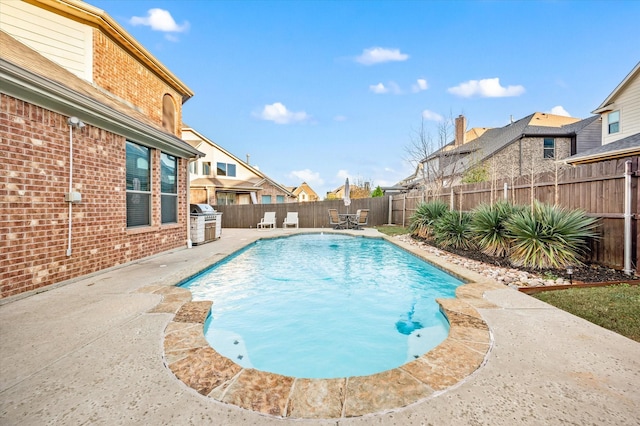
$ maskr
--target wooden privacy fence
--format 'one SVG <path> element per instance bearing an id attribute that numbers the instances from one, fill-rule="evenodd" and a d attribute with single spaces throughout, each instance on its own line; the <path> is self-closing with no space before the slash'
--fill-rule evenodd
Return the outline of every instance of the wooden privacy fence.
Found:
<path id="1" fill-rule="evenodd" d="M 339 213 L 354 213 L 359 209 L 369 209 L 368 226 L 376 226 L 386 224 L 388 219 L 389 203 L 388 197 L 377 197 L 375 198 L 353 199 L 349 207 L 345 206 L 343 200 L 332 200 L 313 202 L 247 205 L 223 205 L 215 206 L 216 210 L 223 213 L 222 220 L 223 228 L 254 228 L 267 211 L 275 211 L 277 227 L 282 228 L 282 222 L 289 211 L 298 212 L 299 228 L 330 228 L 329 222 L 328 209 L 338 209 Z"/>
<path id="2" fill-rule="evenodd" d="M 552 172 L 538 174 L 534 176 L 521 176 L 515 179 L 454 186 L 436 194 L 426 191 L 417 191 L 393 196 L 391 203 L 391 223 L 406 226 L 410 223 L 410 219 L 419 204 L 437 199 L 446 203 L 456 210 L 468 211 L 482 203 L 488 204 L 505 199 L 516 204 L 530 205 L 532 197 L 541 202 L 557 205 L 571 209 L 580 209 L 600 219 L 598 228 L 599 238 L 590 242 L 589 261 L 617 269 L 622 269 L 624 265 L 624 209 L 625 163 L 628 159 L 632 162 L 631 193 L 631 203 L 632 267 L 636 270 L 639 260 L 638 247 L 640 243 L 638 232 L 639 207 L 638 184 L 639 157 L 632 157 L 573 167 L 564 167 Z"/>

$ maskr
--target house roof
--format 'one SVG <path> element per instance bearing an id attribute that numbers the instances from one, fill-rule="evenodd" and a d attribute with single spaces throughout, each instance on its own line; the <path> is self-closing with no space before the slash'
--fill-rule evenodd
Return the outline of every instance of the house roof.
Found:
<path id="1" fill-rule="evenodd" d="M 590 163 L 613 159 L 626 157 L 636 155 L 640 155 L 640 133 L 635 134 L 608 144 L 602 145 L 580 154 L 569 157 L 565 159 L 565 163 L 574 165 Z"/>
<path id="2" fill-rule="evenodd" d="M 9 95 L 46 108 L 67 116 L 77 116 L 84 122 L 125 137 L 130 140 L 163 150 L 169 154 L 184 158 L 198 157 L 203 154 L 173 134 L 169 133 L 160 125 L 138 110 L 100 90 L 2 31 L 0 31 L 0 71 L 1 91 Z"/>
<path id="3" fill-rule="evenodd" d="M 191 186 L 213 186 L 225 188 L 232 188 L 244 190 L 250 190 L 254 191 L 262 189 L 259 185 L 266 181 L 275 186 L 287 194 L 288 196 L 295 197 L 290 189 L 274 181 L 258 169 L 245 162 L 232 153 L 208 138 L 193 128 L 183 123 L 182 128 L 182 132 L 190 132 L 197 136 L 198 140 L 188 140 L 189 144 L 197 148 L 203 143 L 206 143 L 222 152 L 249 170 L 258 177 L 255 184 L 257 186 L 249 187 L 254 184 L 249 181 L 240 181 L 228 179 L 226 180 L 214 178 L 201 178 L 191 181 Z"/>
<path id="4" fill-rule="evenodd" d="M 457 148 L 438 154 L 441 155 L 452 156 L 477 152 L 477 155 L 465 155 L 448 166 L 444 171 L 445 175 L 458 174 L 468 169 L 474 164 L 490 157 L 517 140 L 524 137 L 531 136 L 537 137 L 550 136 L 557 137 L 574 135 L 598 117 L 594 116 L 584 120 L 576 118 L 536 112 L 503 127 L 489 129 L 476 139 Z"/>
<path id="5" fill-rule="evenodd" d="M 243 181 L 227 179 L 221 179 L 212 177 L 210 178 L 199 178 L 190 182 L 190 187 L 206 187 L 208 186 L 223 190 L 227 189 L 232 190 L 243 190 L 253 192 L 264 189 L 260 186 L 260 182 L 264 182 L 264 180 L 248 181 Z"/>
<path id="6" fill-rule="evenodd" d="M 600 114 L 604 112 L 610 111 L 612 109 L 612 105 L 617 97 L 626 87 L 632 80 L 640 75 L 640 62 L 638 62 L 632 70 L 618 85 L 611 93 L 601 104 L 598 108 L 591 113 Z"/>
<path id="7" fill-rule="evenodd" d="M 23 0 L 33 5 L 92 27 L 99 29 L 118 43 L 138 60 L 150 69 L 181 94 L 183 103 L 193 96 L 194 92 L 181 81 L 121 26 L 104 11 L 83 1 L 75 0 Z"/>

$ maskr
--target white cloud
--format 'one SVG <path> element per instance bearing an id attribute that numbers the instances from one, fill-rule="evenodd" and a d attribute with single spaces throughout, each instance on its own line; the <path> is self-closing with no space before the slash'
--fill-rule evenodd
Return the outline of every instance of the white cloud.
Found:
<path id="1" fill-rule="evenodd" d="M 389 91 L 388 88 L 385 87 L 383 83 L 377 83 L 379 84 L 369 86 L 369 90 L 377 94 L 383 94 L 388 92 Z"/>
<path id="2" fill-rule="evenodd" d="M 316 185 L 324 185 L 324 180 L 320 176 L 320 174 L 309 169 L 305 169 L 303 170 L 293 171 L 289 174 L 289 178 L 301 180 L 303 182 L 305 182 L 311 186 Z"/>
<path id="3" fill-rule="evenodd" d="M 571 117 L 570 113 L 567 112 L 562 106 L 558 105 L 558 106 L 553 107 L 550 112 L 551 114 L 563 116 Z"/>
<path id="4" fill-rule="evenodd" d="M 427 120 L 432 121 L 436 121 L 438 122 L 443 121 L 444 117 L 439 114 L 436 113 L 429 110 L 424 110 L 422 113 L 422 117 Z"/>
<path id="5" fill-rule="evenodd" d="M 356 61 L 364 65 L 372 65 L 380 63 L 395 61 L 404 61 L 408 59 L 409 55 L 401 53 L 399 49 L 390 49 L 379 47 L 373 47 L 368 49 L 364 49 L 362 54 L 355 59 Z"/>
<path id="6" fill-rule="evenodd" d="M 499 78 L 491 78 L 493 79 L 472 80 L 462 83 L 455 87 L 449 88 L 448 92 L 461 97 L 471 97 L 475 96 L 484 97 L 504 97 L 519 96 L 525 92 L 525 88 L 520 85 L 503 87 L 500 85 Z"/>
<path id="7" fill-rule="evenodd" d="M 392 81 L 390 81 L 386 86 L 382 83 L 377 83 L 379 84 L 369 86 L 369 90 L 377 94 L 383 94 L 387 93 L 400 94 L 402 93 L 402 91 L 398 84 Z"/>
<path id="8" fill-rule="evenodd" d="M 415 93 L 429 89 L 428 88 L 428 84 L 426 79 L 417 79 L 416 83 L 412 86 L 412 91 Z"/>
<path id="9" fill-rule="evenodd" d="M 310 117 L 305 111 L 295 112 L 289 111 L 286 106 L 279 102 L 277 102 L 270 105 L 265 105 L 263 109 L 260 113 L 254 113 L 254 116 L 267 121 L 272 121 L 278 124 L 287 124 L 307 121 Z"/>
<path id="10" fill-rule="evenodd" d="M 343 115 L 338 115 L 333 118 L 333 120 L 339 122 L 343 122 L 347 120 L 347 117 Z"/>
<path id="11" fill-rule="evenodd" d="M 183 32 L 189 29 L 189 24 L 186 20 L 181 26 L 177 24 L 169 12 L 165 10 L 157 8 L 149 9 L 146 17 L 139 17 L 135 16 L 130 19 L 130 23 L 135 26 L 140 25 L 149 26 L 152 30 L 164 32 Z"/>
<path id="12" fill-rule="evenodd" d="M 336 176 L 340 179 L 344 180 L 349 177 L 349 172 L 346 170 L 342 170 L 342 169 L 338 171 Z"/>

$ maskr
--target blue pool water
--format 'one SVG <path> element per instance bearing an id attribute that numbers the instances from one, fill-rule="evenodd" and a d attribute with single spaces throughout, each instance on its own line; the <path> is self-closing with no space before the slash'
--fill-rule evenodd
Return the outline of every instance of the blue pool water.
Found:
<path id="1" fill-rule="evenodd" d="M 295 377 L 316 378 L 329 378 L 368 375 L 397 367 L 425 353 L 443 341 L 448 336 L 448 324 L 434 299 L 440 297 L 454 297 L 454 291 L 461 281 L 384 240 L 332 234 L 306 234 L 281 238 L 261 240 L 210 268 L 182 285 L 192 292 L 194 300 L 213 300 L 211 315 L 205 324 L 206 339 L 215 350 L 242 366 Z"/>

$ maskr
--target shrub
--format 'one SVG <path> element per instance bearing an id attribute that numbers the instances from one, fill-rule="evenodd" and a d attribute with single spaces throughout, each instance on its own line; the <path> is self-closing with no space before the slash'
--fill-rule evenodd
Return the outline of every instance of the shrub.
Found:
<path id="1" fill-rule="evenodd" d="M 521 211 L 527 207 L 521 206 L 516 206 L 504 201 L 500 201 L 492 205 L 482 204 L 475 208 L 472 212 L 471 230 L 473 231 L 475 240 L 480 250 L 484 253 L 491 256 L 505 257 L 508 253 L 511 245 L 511 238 L 508 233 L 505 226 L 506 221 L 515 213 Z"/>
<path id="2" fill-rule="evenodd" d="M 415 213 L 411 216 L 410 221 L 409 230 L 413 236 L 417 236 L 423 238 L 428 238 L 432 235 L 434 222 L 445 213 L 449 211 L 448 205 L 443 202 L 438 200 L 436 200 L 426 203 L 421 203 L 417 208 Z"/>
<path id="3" fill-rule="evenodd" d="M 512 239 L 512 245 L 509 258 L 514 265 L 540 269 L 553 268 L 563 268 L 569 265 L 582 265 L 581 258 L 587 250 L 587 241 L 589 237 L 596 237 L 595 229 L 597 225 L 595 218 L 588 217 L 582 210 L 569 210 L 554 206 L 535 202 L 532 209 L 525 209 L 512 215 L 505 225 L 507 231 Z"/>
<path id="4" fill-rule="evenodd" d="M 447 211 L 435 221 L 433 230 L 436 243 L 441 247 L 445 249 L 449 248 L 469 250 L 475 247 L 471 226 L 471 216 L 469 213 L 454 211 Z"/>

